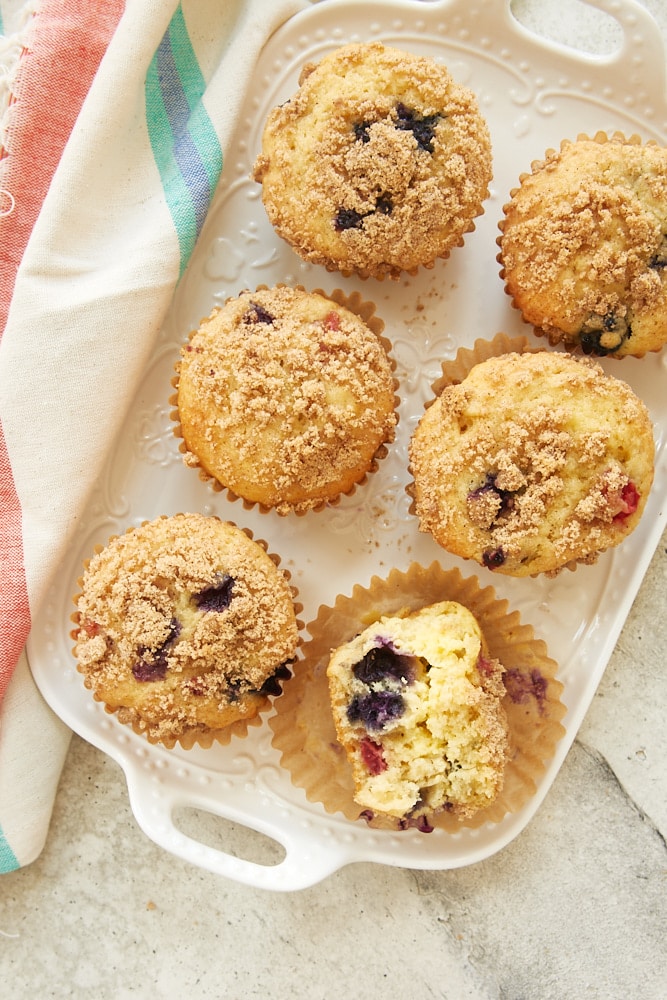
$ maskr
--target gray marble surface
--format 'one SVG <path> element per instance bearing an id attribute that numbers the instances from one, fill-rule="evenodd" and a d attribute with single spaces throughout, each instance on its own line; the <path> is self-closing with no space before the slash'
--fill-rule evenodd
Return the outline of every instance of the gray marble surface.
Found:
<path id="1" fill-rule="evenodd" d="M 401 996 L 452 1000 L 663 1000 L 667 995 L 667 728 L 667 675 L 664 652 L 667 647 L 667 533 L 661 541 L 580 732 L 543 806 L 521 835 L 497 855 L 474 866 L 446 872 L 411 871 L 368 864 L 349 865 L 315 887 L 297 893 L 273 894 L 239 885 L 172 858 L 146 838 L 134 821 L 122 772 L 110 758 L 74 736 L 58 792 L 50 837 L 42 855 L 31 867 L 0 878 L 0 995 L 15 998 L 230 998 L 261 997 L 318 1000 Z M 530 28 L 596 50 L 614 35 L 595 11 L 572 0 L 516 0 L 514 11 Z M 665 0 L 643 0 L 667 37 Z"/>

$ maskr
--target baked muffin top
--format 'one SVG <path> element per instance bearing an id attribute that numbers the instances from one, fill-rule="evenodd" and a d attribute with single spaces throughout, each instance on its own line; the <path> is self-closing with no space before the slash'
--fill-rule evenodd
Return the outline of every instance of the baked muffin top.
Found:
<path id="1" fill-rule="evenodd" d="M 369 471 L 380 448 L 393 438 L 396 423 L 393 373 L 382 341 L 361 317 L 323 295 L 286 287 L 243 292 L 205 319 L 181 352 L 177 400 L 181 430 L 187 450 L 186 461 L 199 466 L 236 495 L 286 514 L 293 510 L 301 514 L 349 490 Z"/>
<path id="2" fill-rule="evenodd" d="M 473 227 L 472 219 L 481 213 L 491 175 L 490 134 L 471 91 L 456 84 L 447 69 L 436 61 L 372 42 L 346 45 L 303 70 L 297 94 L 270 113 L 265 127 L 261 152 L 255 164 L 254 178 L 262 184 L 262 195 L 269 218 L 279 234 L 305 259 L 342 271 L 381 278 L 415 270 L 447 255 Z"/>
<path id="3" fill-rule="evenodd" d="M 474 366 L 462 383 L 446 387 L 420 419 L 410 445 L 415 510 L 422 530 L 427 531 L 447 550 L 507 575 L 522 576 L 555 571 L 573 561 L 593 561 L 599 552 L 620 542 L 636 527 L 650 491 L 653 475 L 654 447 L 651 422 L 646 407 L 626 383 L 605 374 L 600 365 L 590 359 L 543 351 L 494 357 Z"/>
<path id="4" fill-rule="evenodd" d="M 599 134 L 597 138 L 563 142 L 561 150 L 549 152 L 543 161 L 534 163 L 531 174 L 524 175 L 505 208 L 499 256 L 506 288 L 525 319 L 553 342 L 579 346 L 586 354 L 622 356 L 660 349 L 667 339 L 667 149 L 651 144 L 645 145 Z"/>
<path id="5" fill-rule="evenodd" d="M 84 573 L 78 607 L 75 653 L 80 671 L 97 697 L 118 712 L 122 722 L 137 722 L 152 738 L 169 741 L 193 730 L 221 729 L 239 717 L 254 715 L 263 700 L 263 687 L 296 652 L 297 627 L 291 591 L 285 577 L 261 545 L 232 524 L 199 514 L 185 514 L 157 519 L 112 540 L 91 559 Z"/>
<path id="6" fill-rule="evenodd" d="M 489 656 L 477 621 L 468 609 L 454 601 L 445 601 L 402 616 L 385 616 L 332 653 L 327 670 L 334 718 L 339 740 L 346 750 L 354 772 L 357 803 L 373 812 L 412 820 L 444 809 L 464 819 L 493 803 L 502 785 L 508 750 L 507 720 L 501 702 L 506 692 L 502 682 L 503 667 Z"/>

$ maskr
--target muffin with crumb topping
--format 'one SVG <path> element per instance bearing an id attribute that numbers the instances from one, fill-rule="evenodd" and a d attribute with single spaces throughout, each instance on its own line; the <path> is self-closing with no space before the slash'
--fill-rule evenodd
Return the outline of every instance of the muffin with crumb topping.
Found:
<path id="1" fill-rule="evenodd" d="M 186 463 L 237 497 L 282 515 L 319 509 L 354 489 L 376 466 L 394 435 L 396 421 L 393 368 L 382 333 L 383 325 L 371 304 L 334 292 L 331 297 L 297 288 L 281 286 L 242 292 L 204 320 L 183 348 L 175 382 L 178 428 Z"/>
<path id="2" fill-rule="evenodd" d="M 231 523 L 196 513 L 160 518 L 112 539 L 95 553 L 86 566 L 77 603 L 74 655 L 87 687 L 121 721 L 152 741 L 172 746 L 178 741 L 185 747 L 229 741 L 232 734 L 245 734 L 248 723 L 271 705 L 270 695 L 280 693 L 281 680 L 290 676 L 289 666 L 296 654 L 298 631 L 293 594 L 287 578 L 262 544 Z"/>
<path id="3" fill-rule="evenodd" d="M 518 577 L 556 572 L 565 566 L 594 561 L 599 553 L 622 542 L 639 524 L 652 484 L 654 467 L 654 444 L 651 421 L 646 407 L 625 382 L 607 375 L 598 363 L 588 358 L 576 359 L 567 353 L 536 352 L 502 354 L 474 365 L 460 383 L 445 386 L 420 419 L 410 442 L 413 506 L 421 529 L 448 551 L 500 573 Z"/>
<path id="4" fill-rule="evenodd" d="M 637 136 L 630 139 L 598 133 L 592 140 L 582 135 L 575 141 L 564 140 L 559 150 L 548 150 L 544 160 L 533 162 L 531 173 L 522 175 L 505 208 L 501 228 L 499 261 L 507 292 L 525 320 L 533 325 L 537 334 L 588 354 L 618 358 L 660 350 L 667 340 L 667 149 L 652 143 L 642 144 Z"/>
<path id="5" fill-rule="evenodd" d="M 347 274 L 394 278 L 447 257 L 453 247 L 460 245 L 482 211 L 491 177 L 490 135 L 473 93 L 455 82 L 446 67 L 435 60 L 372 42 L 344 45 L 302 71 L 297 94 L 271 112 L 264 128 L 261 151 L 254 166 L 254 179 L 261 183 L 264 206 L 277 233 L 304 259 Z"/>

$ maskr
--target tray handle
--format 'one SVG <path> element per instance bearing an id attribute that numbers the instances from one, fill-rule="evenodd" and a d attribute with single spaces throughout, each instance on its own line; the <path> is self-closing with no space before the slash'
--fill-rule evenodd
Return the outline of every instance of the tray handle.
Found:
<path id="1" fill-rule="evenodd" d="M 658 93 L 662 102 L 667 100 L 666 51 L 661 31 L 650 12 L 636 0 L 581 0 L 585 5 L 599 10 L 613 18 L 619 25 L 623 34 L 622 43 L 613 53 L 602 55 L 589 53 L 567 46 L 568 57 L 590 65 L 593 69 L 597 66 L 607 74 L 610 64 L 622 72 L 624 81 L 630 80 L 635 86 L 649 93 Z M 512 0 L 505 0 L 505 17 L 514 30 L 519 29 L 535 38 L 535 32 L 527 30 L 511 11 Z M 563 50 L 564 46 L 552 43 L 538 35 L 544 44 Z"/>
<path id="2" fill-rule="evenodd" d="M 224 798 L 193 787 L 191 781 L 179 783 L 171 777 L 166 784 L 157 783 L 150 775 L 132 767 L 125 767 L 130 803 L 135 819 L 145 834 L 160 847 L 187 862 L 241 883 L 257 888 L 279 891 L 294 891 L 312 886 L 355 859 L 345 847 L 330 837 L 315 838 L 308 823 L 295 823 L 294 817 L 276 818 L 276 805 L 273 801 L 267 811 L 270 821 L 265 822 L 257 816 L 257 788 L 236 783 L 225 789 Z M 260 864 L 207 845 L 182 832 L 174 822 L 174 814 L 179 808 L 201 810 L 255 831 L 280 844 L 285 852 L 284 859 L 275 864 Z"/>

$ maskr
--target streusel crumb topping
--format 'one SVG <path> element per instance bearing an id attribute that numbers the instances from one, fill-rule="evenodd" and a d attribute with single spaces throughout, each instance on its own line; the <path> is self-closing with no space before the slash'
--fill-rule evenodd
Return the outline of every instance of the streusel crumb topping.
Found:
<path id="1" fill-rule="evenodd" d="M 262 547 L 237 527 L 196 513 L 159 519 L 114 539 L 91 559 L 85 571 L 79 602 L 75 652 L 79 666 L 92 690 L 125 721 L 139 720 L 154 737 L 178 736 L 192 728 L 222 729 L 234 717 L 256 714 L 263 684 L 296 653 L 297 629 L 291 592 L 286 579 Z"/>
<path id="2" fill-rule="evenodd" d="M 393 374 L 382 343 L 361 318 L 323 296 L 285 287 L 244 293 L 208 317 L 183 350 L 179 374 L 178 401 L 182 432 L 194 464 L 200 464 L 222 484 L 247 499 L 278 508 L 281 513 L 294 508 L 304 510 L 342 492 L 365 474 L 380 447 L 393 438 L 395 423 Z"/>

